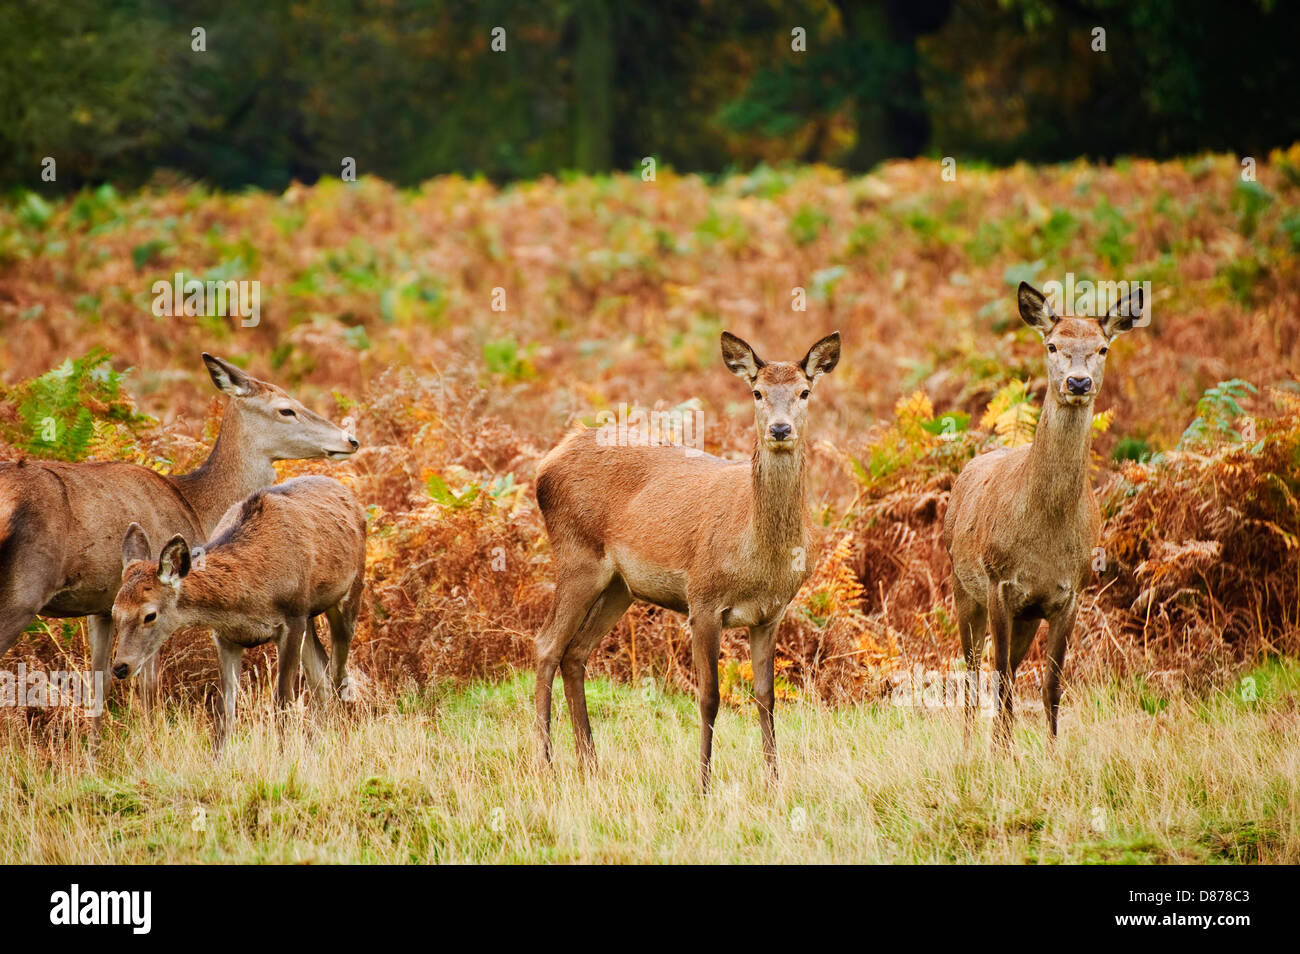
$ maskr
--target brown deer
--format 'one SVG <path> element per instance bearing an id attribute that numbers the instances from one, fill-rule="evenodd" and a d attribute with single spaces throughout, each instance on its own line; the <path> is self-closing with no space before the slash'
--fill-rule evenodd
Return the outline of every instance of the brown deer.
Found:
<path id="1" fill-rule="evenodd" d="M 193 473 L 168 477 L 142 466 L 123 462 L 63 462 L 32 460 L 0 463 L 0 656 L 9 649 L 36 615 L 70 618 L 88 615 L 93 669 L 102 685 L 111 650 L 111 607 L 121 579 L 118 544 L 133 520 L 155 541 L 181 534 L 197 541 L 207 539 L 229 506 L 276 479 L 273 462 L 284 459 L 349 457 L 360 445 L 349 433 L 314 413 L 276 387 L 252 377 L 224 360 L 205 353 L 203 358 L 214 385 L 229 397 L 217 441 L 205 463 Z M 152 698 L 157 667 L 152 663 L 143 677 L 145 701 Z"/>
<path id="2" fill-rule="evenodd" d="M 818 379 L 836 366 L 841 351 L 838 332 L 821 339 L 799 363 L 763 362 L 746 342 L 724 331 L 720 341 L 725 366 L 748 383 L 754 399 L 757 440 L 751 460 L 728 461 L 676 445 L 609 446 L 597 429 L 576 429 L 545 457 L 538 469 L 537 496 L 552 547 L 557 583 L 550 617 L 538 637 L 538 671 L 535 702 L 540 762 L 549 763 L 552 686 L 557 667 L 561 672 L 580 759 L 585 768 L 595 767 L 595 750 L 585 704 L 585 662 L 635 598 L 688 615 L 702 727 L 699 763 L 701 789 L 708 790 L 713 728 L 719 704 L 718 663 L 723 628 L 749 628 L 755 694 L 766 762 L 774 779 L 777 765 L 773 724 L 775 635 L 785 610 L 807 576 L 805 555 L 808 542 L 804 496 L 805 458 L 804 428 L 810 392 Z"/>
<path id="3" fill-rule="evenodd" d="M 1056 737 L 1062 667 L 1098 537 L 1099 513 L 1088 478 L 1093 401 L 1100 390 L 1108 347 L 1117 335 L 1131 329 L 1144 310 L 1141 287 L 1116 305 L 1105 318 L 1057 317 L 1041 292 L 1022 282 L 1017 293 L 1021 318 L 1041 334 L 1046 348 L 1048 387 L 1033 444 L 989 452 L 968 463 L 954 484 L 944 521 L 943 540 L 951 559 L 955 609 L 967 674 L 966 730 L 969 735 L 978 701 L 978 674 L 985 644 L 986 624 L 992 634 L 999 703 L 996 737 L 1002 744 L 1010 744 L 1014 677 L 1044 618 L 1048 624 L 1043 697 L 1050 739 Z"/>
<path id="4" fill-rule="evenodd" d="M 333 478 L 309 475 L 260 490 L 228 510 L 211 541 L 193 555 L 183 535 L 170 538 L 154 563 L 146 531 L 131 523 L 122 543 L 120 586 L 111 610 L 119 641 L 112 672 L 116 679 L 127 679 L 154 658 L 167 638 L 181 628 L 212 628 L 218 651 L 222 699 L 215 734 L 215 749 L 220 749 L 233 722 L 240 667 L 244 650 L 274 640 L 278 653 L 278 701 L 285 706 L 294 695 L 301 658 L 315 702 L 330 700 L 326 672 L 329 667 L 335 692 L 342 696 L 347 688 L 346 662 L 364 585 L 366 518 L 354 495 Z M 332 651 L 328 659 L 314 632 L 314 618 L 324 613 L 331 628 Z"/>

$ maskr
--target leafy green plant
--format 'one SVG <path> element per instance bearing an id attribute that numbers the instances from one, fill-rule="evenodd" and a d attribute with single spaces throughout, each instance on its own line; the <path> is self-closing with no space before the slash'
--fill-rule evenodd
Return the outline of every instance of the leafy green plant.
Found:
<path id="1" fill-rule="evenodd" d="M 1246 237 L 1252 237 L 1257 229 L 1260 215 L 1273 201 L 1273 195 L 1258 182 L 1238 182 L 1234 191 L 1232 205 L 1238 215 L 1239 231 Z"/>
<path id="2" fill-rule="evenodd" d="M 1218 278 L 1234 300 L 1248 307 L 1254 303 L 1256 287 L 1266 272 L 1266 266 L 1254 255 L 1247 255 L 1228 262 L 1219 269 Z"/>
<path id="3" fill-rule="evenodd" d="M 823 211 L 807 204 L 802 204 L 792 217 L 789 224 L 789 229 L 792 239 L 800 246 L 808 245 L 815 241 L 830 222 L 830 217 Z"/>
<path id="4" fill-rule="evenodd" d="M 502 376 L 514 381 L 522 380 L 533 376 L 534 370 L 526 352 L 513 338 L 501 338 L 485 342 L 482 349 L 485 364 L 492 374 Z"/>
<path id="5" fill-rule="evenodd" d="M 1284 216 L 1280 224 L 1283 232 L 1287 238 L 1292 252 L 1300 252 L 1300 212 L 1291 212 Z"/>
<path id="6" fill-rule="evenodd" d="M 53 207 L 35 192 L 28 191 L 23 194 L 21 201 L 17 205 L 16 213 L 19 220 L 24 226 L 33 229 L 43 229 L 53 214 Z"/>
<path id="7" fill-rule="evenodd" d="M 1142 438 L 1125 435 L 1118 440 L 1112 452 L 1112 458 L 1116 461 L 1130 460 L 1141 463 L 1150 459 L 1153 453 L 1150 444 Z"/>
<path id="8" fill-rule="evenodd" d="M 1233 378 L 1207 389 L 1197 403 L 1196 416 L 1180 438 L 1179 449 L 1202 447 L 1214 443 L 1242 441 L 1242 436 L 1235 428 L 1236 422 L 1246 414 L 1239 403 L 1249 395 L 1258 394 L 1257 388 L 1245 380 Z"/>
<path id="9" fill-rule="evenodd" d="M 957 434 L 967 431 L 971 417 L 968 413 L 960 411 L 952 411 L 920 424 L 927 433 L 942 437 Z"/>
<path id="10" fill-rule="evenodd" d="M 440 505 L 452 509 L 463 509 L 469 507 L 478 497 L 482 489 L 479 485 L 471 483 L 457 491 L 452 490 L 441 475 L 434 473 L 429 473 L 426 478 L 426 489 L 432 499 Z"/>
<path id="11" fill-rule="evenodd" d="M 819 270 L 812 274 L 811 293 L 814 299 L 820 301 L 827 301 L 833 294 L 837 283 L 848 273 L 844 266 L 833 266 L 828 268 Z"/>
<path id="12" fill-rule="evenodd" d="M 141 271 L 146 265 L 156 261 L 160 253 L 167 248 L 168 244 L 164 239 L 152 239 L 133 247 L 132 252 L 132 261 L 136 270 Z"/>
<path id="13" fill-rule="evenodd" d="M 1101 232 L 1095 243 L 1095 250 L 1099 259 L 1112 268 L 1118 268 L 1130 260 L 1134 248 L 1127 238 L 1133 230 L 1133 225 L 1127 221 L 1123 214 L 1106 199 L 1102 199 L 1093 210 L 1094 221 L 1101 227 Z"/>
<path id="14" fill-rule="evenodd" d="M 128 432 L 148 421 L 147 417 L 137 414 L 130 400 L 121 393 L 121 386 L 125 373 L 113 370 L 108 354 L 99 348 L 78 359 L 69 358 L 57 367 L 14 388 L 7 396 L 18 405 L 19 430 L 13 441 L 33 455 L 69 460 L 81 460 L 87 455 L 95 438 L 96 421 L 125 426 Z"/>
<path id="15" fill-rule="evenodd" d="M 92 232 L 102 231 L 122 221 L 119 196 L 111 184 L 105 183 L 93 190 L 82 190 L 72 202 L 70 213 L 71 220 L 79 225 L 88 226 Z"/>

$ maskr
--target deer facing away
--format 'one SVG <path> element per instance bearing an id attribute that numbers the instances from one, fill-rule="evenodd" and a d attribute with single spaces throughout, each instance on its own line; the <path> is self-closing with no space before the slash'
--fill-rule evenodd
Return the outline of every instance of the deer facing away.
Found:
<path id="1" fill-rule="evenodd" d="M 274 640 L 278 655 L 277 699 L 283 706 L 293 698 L 300 659 L 316 702 L 329 700 L 327 668 L 332 672 L 333 689 L 341 695 L 347 687 L 346 662 L 364 585 L 366 520 L 356 496 L 331 477 L 299 477 L 259 491 L 230 508 L 196 562 L 183 535 L 173 536 L 154 563 L 146 532 L 137 524 L 130 525 L 121 548 L 121 584 L 111 611 L 119 639 L 112 675 L 125 680 L 154 658 L 166 639 L 179 629 L 198 626 L 212 629 L 218 651 L 222 698 L 214 746 L 220 749 L 233 722 L 240 667 L 244 650 Z M 330 626 L 333 647 L 328 659 L 314 632 L 313 618 L 324 613 Z"/>
<path id="2" fill-rule="evenodd" d="M 1049 737 L 1056 737 L 1062 666 L 1098 538 L 1099 513 L 1088 478 L 1093 399 L 1100 391 L 1108 347 L 1117 335 L 1131 329 L 1144 310 L 1141 288 L 1116 305 L 1105 318 L 1057 317 L 1041 292 L 1022 282 L 1017 293 L 1021 318 L 1043 336 L 1049 382 L 1034 440 L 1030 445 L 992 451 L 969 461 L 954 484 L 944 521 L 943 540 L 951 559 L 955 610 L 967 673 L 966 724 L 969 733 L 978 701 L 978 676 L 987 627 L 992 634 L 999 703 L 995 737 L 1004 744 L 1010 741 L 1014 677 L 1044 618 L 1048 624 L 1043 694 Z"/>
<path id="3" fill-rule="evenodd" d="M 713 728 L 719 704 L 718 665 L 722 629 L 745 627 L 749 630 L 756 699 L 766 761 L 774 778 L 777 766 L 773 725 L 775 636 L 782 616 L 808 573 L 804 556 L 808 542 L 804 500 L 805 424 L 809 395 L 817 380 L 836 366 L 841 351 L 838 332 L 817 341 L 800 363 L 764 362 L 746 342 L 724 331 L 721 340 L 723 362 L 753 390 L 757 438 L 752 460 L 733 462 L 672 445 L 612 446 L 600 442 L 597 429 L 578 429 L 565 438 L 538 466 L 537 496 L 551 543 L 557 583 L 550 617 L 538 637 L 538 671 L 535 702 L 540 761 L 549 763 L 552 686 L 557 667 L 561 672 L 580 760 L 594 768 L 595 753 L 585 701 L 585 668 L 590 654 L 636 598 L 689 615 L 702 728 L 699 763 L 701 789 L 708 789 Z"/>
<path id="4" fill-rule="evenodd" d="M 218 357 L 202 355 L 214 385 L 229 397 L 218 438 L 206 462 L 193 473 L 169 477 L 124 461 L 71 463 L 31 460 L 0 464 L 0 655 L 7 651 L 37 614 L 58 617 L 88 616 L 93 672 L 105 674 L 111 650 L 111 609 L 121 578 L 118 545 L 130 524 L 136 521 L 151 539 L 164 540 L 180 533 L 194 540 L 207 539 L 228 507 L 259 488 L 275 482 L 274 460 L 348 457 L 360 446 L 350 434 L 306 408 L 275 386 L 256 379 Z M 144 700 L 152 698 L 155 666 L 144 672 Z"/>

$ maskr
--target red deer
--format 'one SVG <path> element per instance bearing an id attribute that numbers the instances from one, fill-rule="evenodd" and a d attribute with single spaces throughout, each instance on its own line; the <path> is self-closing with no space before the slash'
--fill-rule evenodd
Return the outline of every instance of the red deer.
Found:
<path id="1" fill-rule="evenodd" d="M 333 689 L 342 696 L 347 687 L 346 662 L 364 583 L 366 517 L 355 496 L 332 477 L 300 477 L 260 490 L 230 509 L 195 561 L 182 534 L 169 540 L 154 563 L 146 531 L 133 522 L 122 540 L 120 586 L 111 610 L 119 641 L 113 668 L 114 678 L 127 679 L 154 658 L 167 638 L 183 627 L 212 628 L 219 655 L 222 699 L 214 745 L 219 751 L 233 722 L 240 667 L 244 650 L 274 640 L 278 653 L 278 701 L 287 705 L 295 692 L 300 658 L 315 702 L 328 701 L 327 666 L 332 672 Z M 314 618 L 324 613 L 331 628 L 332 650 L 328 659 L 314 632 Z"/>
<path id="2" fill-rule="evenodd" d="M 142 466 L 123 462 L 63 462 L 32 460 L 0 463 L 0 656 L 9 649 L 37 614 L 63 618 L 88 616 L 93 670 L 103 681 L 111 650 L 111 607 L 120 582 L 119 544 L 130 523 L 137 522 L 154 541 L 182 534 L 195 541 L 207 539 L 228 507 L 275 480 L 274 460 L 348 457 L 359 445 L 349 433 L 307 409 L 275 386 L 254 378 L 222 359 L 204 353 L 203 358 L 214 385 L 229 397 L 217 441 L 205 463 L 193 473 L 168 477 Z M 143 678 L 145 700 L 152 698 L 156 668 L 152 663 Z"/>
<path id="3" fill-rule="evenodd" d="M 838 332 L 821 339 L 799 363 L 764 362 L 745 341 L 724 331 L 720 342 L 725 365 L 749 385 L 754 399 L 757 440 L 751 460 L 725 460 L 675 445 L 608 446 L 597 429 L 576 429 L 545 457 L 538 469 L 537 496 L 552 546 L 557 586 L 550 617 L 538 637 L 538 670 L 535 703 L 540 762 L 549 763 L 552 684 L 557 668 L 561 671 L 579 756 L 584 767 L 595 767 L 595 752 L 585 701 L 585 663 L 635 598 L 688 615 L 702 728 L 699 761 L 701 790 L 708 790 L 713 728 L 719 704 L 718 667 L 722 629 L 749 628 L 755 692 L 766 762 L 774 779 L 777 765 L 773 724 L 775 635 L 786 608 L 807 576 L 805 553 L 809 538 L 804 498 L 805 444 L 804 428 L 810 392 L 818 379 L 836 366 L 841 351 Z"/>
<path id="4" fill-rule="evenodd" d="M 1017 293 L 1021 318 L 1041 334 L 1046 350 L 1048 388 L 1033 444 L 989 452 L 968 463 L 954 484 L 944 522 L 943 539 L 951 559 L 955 610 L 967 673 L 966 726 L 968 735 L 978 703 L 978 675 L 988 628 L 992 633 L 999 705 L 996 737 L 1005 745 L 1011 740 L 1014 676 L 1044 619 L 1048 624 L 1043 694 L 1049 737 L 1056 737 L 1061 672 L 1098 537 L 1099 513 L 1088 478 L 1093 401 L 1100 390 L 1108 347 L 1116 336 L 1131 329 L 1143 311 L 1143 291 L 1139 287 L 1102 319 L 1056 316 L 1042 293 L 1022 282 Z"/>

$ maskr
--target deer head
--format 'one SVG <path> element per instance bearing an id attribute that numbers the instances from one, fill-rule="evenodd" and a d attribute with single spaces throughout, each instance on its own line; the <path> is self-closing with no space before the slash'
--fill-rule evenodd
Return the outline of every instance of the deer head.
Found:
<path id="1" fill-rule="evenodd" d="M 1140 286 L 1119 302 L 1102 318 L 1069 317 L 1064 319 L 1056 315 L 1042 293 L 1024 281 L 1018 287 L 1018 303 L 1022 319 L 1039 333 L 1045 344 L 1049 394 L 1061 405 L 1088 406 L 1100 391 L 1109 345 L 1120 334 L 1131 330 L 1143 313 L 1144 295 Z"/>
<path id="2" fill-rule="evenodd" d="M 221 358 L 204 353 L 202 357 L 215 386 L 233 400 L 238 407 L 254 453 L 270 460 L 310 459 L 319 458 L 343 459 L 358 450 L 359 443 L 351 433 L 315 413 L 274 385 L 255 378 Z"/>
<path id="3" fill-rule="evenodd" d="M 119 679 L 125 679 L 133 674 L 158 651 L 171 634 L 184 626 L 179 608 L 181 581 L 191 570 L 190 548 L 182 535 L 176 535 L 164 547 L 156 563 L 150 557 L 150 544 L 140 524 L 131 523 L 124 538 L 122 552 L 123 568 L 122 583 L 112 608 L 112 616 L 118 639 L 112 674 Z"/>
<path id="4" fill-rule="evenodd" d="M 799 445 L 811 392 L 818 378 L 834 369 L 840 357 L 840 339 L 838 331 L 830 334 L 813 345 L 800 363 L 763 361 L 748 343 L 724 330 L 721 337 L 722 359 L 731 372 L 749 383 L 755 403 L 755 422 L 760 446 L 777 453 L 793 452 Z"/>

